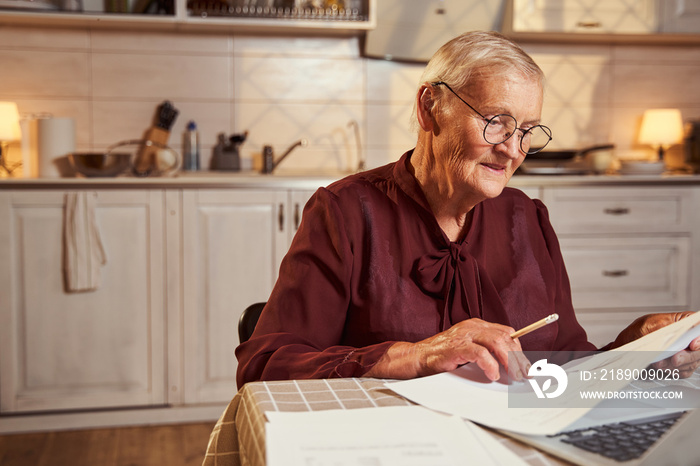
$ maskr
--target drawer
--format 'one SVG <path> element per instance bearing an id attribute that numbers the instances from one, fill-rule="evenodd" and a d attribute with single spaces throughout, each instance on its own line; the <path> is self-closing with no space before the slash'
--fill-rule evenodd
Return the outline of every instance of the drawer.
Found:
<path id="1" fill-rule="evenodd" d="M 647 233 L 686 232 L 690 230 L 692 192 L 688 189 L 658 188 L 626 188 L 544 188 L 543 201 L 549 210 L 551 222 L 558 234 L 617 233 Z"/>
<path id="2" fill-rule="evenodd" d="M 561 238 L 560 243 L 570 280 L 574 307 L 577 311 L 581 309 L 626 308 L 654 308 L 685 307 L 689 304 L 690 237 L 662 237 L 646 238 L 622 237 L 613 239 L 607 238 Z"/>

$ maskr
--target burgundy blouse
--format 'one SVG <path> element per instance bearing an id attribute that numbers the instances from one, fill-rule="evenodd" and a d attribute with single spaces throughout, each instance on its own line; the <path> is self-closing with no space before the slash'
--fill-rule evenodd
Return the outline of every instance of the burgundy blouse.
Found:
<path id="1" fill-rule="evenodd" d="M 363 376 L 381 357 L 392 343 L 399 341 L 417 342 L 471 317 L 521 328 L 556 311 L 560 320 L 520 338 L 524 351 L 586 351 L 595 349 L 574 316 L 568 279 L 558 242 L 544 205 L 515 189 L 505 188 L 501 196 L 481 202 L 474 209 L 471 227 L 463 241 L 451 242 L 439 226 L 420 187 L 408 168 L 411 152 L 407 152 L 398 162 L 348 177 L 316 192 L 305 207 L 302 223 L 283 262 L 278 279 L 251 339 L 237 348 L 239 387 L 249 381 Z"/>

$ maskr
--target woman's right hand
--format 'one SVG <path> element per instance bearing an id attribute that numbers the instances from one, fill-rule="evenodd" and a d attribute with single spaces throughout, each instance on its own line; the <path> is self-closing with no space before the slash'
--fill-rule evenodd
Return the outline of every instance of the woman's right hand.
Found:
<path id="1" fill-rule="evenodd" d="M 510 337 L 515 330 L 508 326 L 487 322 L 473 317 L 458 323 L 447 330 L 416 343 L 398 342 L 391 346 L 385 354 L 365 375 L 371 377 L 406 379 L 430 375 L 453 370 L 462 365 L 471 362 L 476 363 L 490 380 L 498 380 L 500 376 L 500 366 L 504 367 L 511 378 L 515 380 L 522 380 L 527 374 L 531 364 L 524 355 L 518 340 Z"/>

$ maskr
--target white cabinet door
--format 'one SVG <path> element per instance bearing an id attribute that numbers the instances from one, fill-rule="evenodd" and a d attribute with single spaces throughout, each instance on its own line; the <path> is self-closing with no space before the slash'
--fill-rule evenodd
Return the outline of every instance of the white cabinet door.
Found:
<path id="1" fill-rule="evenodd" d="M 315 190 L 293 190 L 289 192 L 289 211 L 288 215 L 290 224 L 289 227 L 289 244 L 290 244 L 300 225 L 302 217 L 303 209 L 308 201 L 315 192 Z"/>
<path id="2" fill-rule="evenodd" d="M 163 291 L 163 197 L 160 191 L 97 191 L 96 219 L 108 260 L 101 270 L 101 281 L 96 291 L 65 292 L 62 272 L 64 192 L 56 190 L 36 191 L 0 191 L 0 396 L 2 412 L 41 411 L 165 404 L 164 302 Z"/>
<path id="3" fill-rule="evenodd" d="M 287 191 L 243 189 L 237 190 L 212 190 L 203 189 L 183 191 L 183 287 L 184 313 L 185 403 L 229 401 L 236 391 L 235 379 L 237 364 L 234 351 L 238 344 L 237 325 L 241 312 L 252 303 L 267 300 L 276 279 L 281 258 L 286 251 L 289 235 L 288 202 Z"/>
<path id="4" fill-rule="evenodd" d="M 608 34 L 623 33 L 631 33 L 642 34 L 655 32 L 657 28 L 655 4 L 653 0 L 637 0 L 633 1 L 617 0 L 514 0 L 513 9 L 513 31 L 518 32 L 556 32 L 579 33 L 604 33 Z"/>

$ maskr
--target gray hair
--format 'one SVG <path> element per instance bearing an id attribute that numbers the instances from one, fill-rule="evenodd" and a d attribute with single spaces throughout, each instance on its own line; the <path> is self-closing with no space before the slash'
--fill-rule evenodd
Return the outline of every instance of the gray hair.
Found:
<path id="1" fill-rule="evenodd" d="M 443 45 L 433 56 L 428 63 L 420 79 L 420 85 L 442 81 L 448 83 L 453 89 L 458 90 L 464 88 L 473 80 L 493 76 L 505 75 L 510 72 L 515 71 L 537 82 L 542 89 L 544 85 L 544 73 L 534 61 L 521 47 L 497 32 L 489 32 L 475 31 L 462 34 Z M 418 131 L 417 112 L 415 100 L 411 119 L 411 126 L 413 130 Z M 439 95 L 434 99 L 439 102 Z"/>

